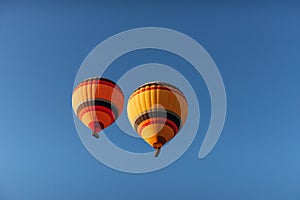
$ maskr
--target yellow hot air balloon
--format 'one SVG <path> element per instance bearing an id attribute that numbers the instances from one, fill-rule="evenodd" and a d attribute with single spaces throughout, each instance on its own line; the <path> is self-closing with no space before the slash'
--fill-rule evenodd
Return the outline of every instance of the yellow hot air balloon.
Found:
<path id="1" fill-rule="evenodd" d="M 170 84 L 156 81 L 157 82 L 150 82 L 143 85 L 134 91 L 128 101 L 127 110 L 128 118 L 132 126 L 143 139 L 156 150 L 154 155 L 157 157 L 162 146 L 172 139 L 178 132 L 185 123 L 188 113 L 188 103 L 183 93 L 176 87 Z"/>
<path id="2" fill-rule="evenodd" d="M 118 118 L 121 113 L 123 109 L 124 103 L 124 97 L 123 93 L 119 87 L 112 81 L 108 79 L 104 78 L 94 77 L 95 78 L 90 78 L 83 81 L 74 89 L 72 96 L 72 104 L 73 110 L 76 115 L 82 123 L 92 130 L 92 135 L 97 138 L 99 137 L 98 132 L 105 128 L 109 126 Z"/>

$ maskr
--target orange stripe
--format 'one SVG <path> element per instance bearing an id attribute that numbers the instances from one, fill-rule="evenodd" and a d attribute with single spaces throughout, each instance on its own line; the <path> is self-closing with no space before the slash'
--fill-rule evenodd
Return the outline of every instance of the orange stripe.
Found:
<path id="1" fill-rule="evenodd" d="M 138 133 L 141 133 L 144 128 L 149 125 L 156 124 L 163 124 L 167 125 L 173 129 L 174 133 L 175 136 L 178 131 L 178 129 L 175 123 L 172 121 L 168 119 L 164 118 L 151 118 L 147 120 L 145 120 L 145 123 L 141 124 L 138 128 Z"/>

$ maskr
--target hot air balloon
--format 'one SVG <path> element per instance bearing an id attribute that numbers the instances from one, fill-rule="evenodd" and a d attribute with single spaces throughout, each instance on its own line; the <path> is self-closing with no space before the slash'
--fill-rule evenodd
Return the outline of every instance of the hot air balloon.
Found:
<path id="1" fill-rule="evenodd" d="M 185 123 L 188 113 L 188 103 L 183 93 L 179 89 L 172 85 L 167 83 L 157 81 L 147 83 L 141 86 L 133 92 L 128 101 L 127 110 L 128 118 L 131 125 L 142 138 L 151 146 L 156 150 L 154 156 L 157 157 L 163 145 L 172 139 L 178 132 Z"/>
<path id="2" fill-rule="evenodd" d="M 92 135 L 97 138 L 99 137 L 99 132 L 109 126 L 118 118 L 121 113 L 123 109 L 124 103 L 124 97 L 123 93 L 119 87 L 112 81 L 108 79 L 104 78 L 94 77 L 95 78 L 90 78 L 83 81 L 74 89 L 72 96 L 72 104 L 73 110 L 76 115 L 82 123 L 92 130 Z"/>

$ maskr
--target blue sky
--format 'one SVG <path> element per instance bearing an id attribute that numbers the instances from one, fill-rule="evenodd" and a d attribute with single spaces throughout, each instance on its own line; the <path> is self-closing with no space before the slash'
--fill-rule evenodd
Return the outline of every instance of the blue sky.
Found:
<path id="1" fill-rule="evenodd" d="M 124 3 L 116 1 L 112 3 L 85 1 L 73 3 L 68 1 L 49 3 L 6 1 L 0 1 L 0 66 L 1 102 L 2 108 L 0 132 L 0 200 L 63 199 L 168 199 L 270 199 L 299 199 L 300 171 L 299 119 L 300 101 L 300 58 L 299 54 L 300 44 L 300 4 L 290 1 L 262 3 L 224 3 L 220 2 L 202 3 L 170 3 L 136 2 Z M 197 96 L 201 104 L 201 123 L 196 139 L 188 150 L 177 162 L 162 170 L 146 174 L 129 174 L 116 171 L 105 166 L 91 156 L 81 143 L 74 125 L 71 106 L 71 94 L 76 73 L 82 61 L 95 46 L 110 36 L 128 29 L 147 26 L 155 26 L 169 28 L 182 32 L 198 41 L 209 53 L 219 68 L 223 78 L 227 93 L 228 109 L 226 122 L 221 138 L 209 156 L 202 160 L 197 157 L 210 117 L 210 105 L 208 92 L 200 76 L 191 76 L 193 69 L 182 70 L 183 61 L 167 53 L 151 50 L 131 53 L 117 60 L 107 72 L 107 76 L 117 79 L 121 76 L 120 66 L 128 67 L 149 62 L 156 62 L 168 64 L 184 74 L 198 92 Z M 112 126 L 109 131 L 117 133 L 108 137 L 120 146 L 133 150 L 133 142 L 137 143 L 138 152 L 151 150 L 140 141 L 125 139 L 116 127 Z"/>

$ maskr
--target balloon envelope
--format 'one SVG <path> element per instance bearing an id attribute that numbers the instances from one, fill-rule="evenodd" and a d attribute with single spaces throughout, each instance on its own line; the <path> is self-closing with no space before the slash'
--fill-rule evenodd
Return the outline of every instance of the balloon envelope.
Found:
<path id="1" fill-rule="evenodd" d="M 109 126 L 118 118 L 121 113 L 123 109 L 124 103 L 124 96 L 119 86 L 118 86 L 112 81 L 106 78 L 94 77 L 95 78 L 90 78 L 83 81 L 74 89 L 72 96 L 72 104 L 73 110 L 76 115 L 82 123 L 92 130 L 94 137 L 99 137 L 98 132 L 99 132 Z"/>
<path id="2" fill-rule="evenodd" d="M 127 110 L 128 118 L 132 126 L 136 131 L 145 141 L 159 152 L 160 148 L 174 137 L 185 123 L 188 112 L 188 103 L 183 93 L 176 87 L 170 84 L 156 81 L 157 82 L 150 82 L 143 85 L 134 91 L 128 101 Z"/>

